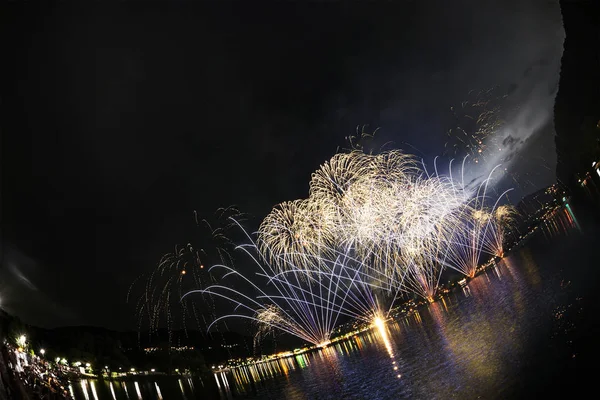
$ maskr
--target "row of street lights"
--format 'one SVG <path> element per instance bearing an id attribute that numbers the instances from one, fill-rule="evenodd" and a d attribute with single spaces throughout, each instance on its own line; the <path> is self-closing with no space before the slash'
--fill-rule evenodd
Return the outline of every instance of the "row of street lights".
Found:
<path id="1" fill-rule="evenodd" d="M 19 351 L 23 351 L 27 346 L 27 336 L 23 334 L 17 337 L 16 342 L 19 346 Z M 55 361 L 57 365 L 59 364 L 68 365 L 68 361 L 64 358 L 56 357 Z M 42 357 L 44 356 L 46 351 L 43 347 L 39 352 Z M 74 363 L 74 367 L 80 367 L 82 363 L 78 361 Z M 91 366 L 90 362 L 85 364 L 85 365 L 88 370 Z M 106 373 L 110 373 L 109 367 L 105 366 Z M 131 368 L 129 372 L 135 373 L 135 368 Z M 155 372 L 155 368 L 151 368 L 151 372 Z M 177 368 L 175 372 L 180 372 Z M 121 368 L 118 369 L 121 370 Z"/>

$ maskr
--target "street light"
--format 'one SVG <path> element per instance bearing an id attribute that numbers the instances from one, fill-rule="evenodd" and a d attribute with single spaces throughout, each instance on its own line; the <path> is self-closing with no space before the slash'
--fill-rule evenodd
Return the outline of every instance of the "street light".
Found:
<path id="1" fill-rule="evenodd" d="M 40 352 L 41 355 L 43 356 L 45 353 L 45 349 L 41 349 Z"/>

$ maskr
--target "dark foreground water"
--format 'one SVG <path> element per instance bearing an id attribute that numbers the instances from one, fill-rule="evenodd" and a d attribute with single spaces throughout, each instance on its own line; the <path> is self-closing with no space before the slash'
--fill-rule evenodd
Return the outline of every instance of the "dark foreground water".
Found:
<path id="1" fill-rule="evenodd" d="M 492 269 L 474 279 L 464 288 L 406 318 L 316 352 L 250 368 L 240 369 L 206 378 L 165 378 L 155 381 L 142 380 L 128 383 L 93 381 L 72 384 L 76 399 L 203 399 L 236 398 L 261 399 L 498 399 L 573 396 L 597 386 L 596 363 L 599 346 L 597 280 L 600 268 L 598 225 L 575 211 L 581 229 L 562 212 L 533 235 L 522 248 L 513 250 L 509 256 Z"/>

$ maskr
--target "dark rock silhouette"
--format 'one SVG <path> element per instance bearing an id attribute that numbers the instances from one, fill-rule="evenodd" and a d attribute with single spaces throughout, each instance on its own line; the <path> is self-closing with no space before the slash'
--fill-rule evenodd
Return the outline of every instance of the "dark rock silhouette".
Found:
<path id="1" fill-rule="evenodd" d="M 600 3 L 596 0 L 561 0 L 560 4 L 564 28 L 566 36 L 564 44 L 558 92 L 556 97 L 554 111 L 555 138 L 557 155 L 557 179 L 568 186 L 577 180 L 576 174 L 590 170 L 593 163 L 600 154 L 600 74 Z"/>

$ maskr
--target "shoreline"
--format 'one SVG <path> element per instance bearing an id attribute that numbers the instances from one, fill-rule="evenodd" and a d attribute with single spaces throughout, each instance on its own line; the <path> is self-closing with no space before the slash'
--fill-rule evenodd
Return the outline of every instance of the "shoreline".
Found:
<path id="1" fill-rule="evenodd" d="M 352 330 L 334 337 L 324 343 L 280 352 L 262 357 L 261 359 L 255 360 L 249 357 L 244 360 L 239 359 L 223 361 L 223 367 L 219 368 L 213 367 L 207 371 L 195 373 L 172 373 L 141 371 L 132 373 L 128 372 L 121 372 L 116 376 L 85 374 L 75 372 L 69 377 L 69 381 L 75 382 L 90 379 L 119 382 L 124 382 L 140 380 L 156 381 L 164 378 L 183 377 L 187 378 L 196 377 L 208 377 L 217 373 L 228 372 L 237 368 L 248 367 L 317 351 L 336 343 L 338 343 L 377 327 L 372 323 L 363 323 Z M 493 256 L 485 263 L 476 268 L 474 276 L 470 277 L 463 275 L 444 285 L 440 285 L 440 291 L 430 302 L 426 299 L 410 300 L 391 309 L 389 314 L 385 321 L 398 321 L 413 314 L 423 307 L 443 299 L 457 290 L 467 286 L 469 282 L 492 268 L 496 268 L 500 261 L 511 254 L 515 250 L 521 248 L 539 228 L 538 223 L 518 241 L 514 243 L 504 253 L 503 257 Z M 547 212 L 551 212 L 562 206 L 558 206 Z"/>
<path id="2" fill-rule="evenodd" d="M 442 290 L 430 302 L 423 298 L 418 301 L 410 300 L 390 310 L 390 315 L 394 310 L 405 306 L 412 301 L 416 304 L 406 312 L 386 318 L 384 322 L 391 321 L 397 321 L 413 314 L 423 307 L 427 307 L 432 304 L 447 297 L 450 294 L 468 285 L 470 281 L 476 278 L 490 269 L 496 267 L 502 260 L 510 255 L 515 249 L 519 249 L 530 239 L 532 235 L 538 231 L 539 225 L 538 223 L 518 241 L 505 251 L 503 257 L 495 256 L 491 257 L 487 262 L 476 268 L 474 277 L 463 276 L 459 279 L 452 282 L 447 286 L 441 285 Z M 359 326 L 356 330 L 332 338 L 327 342 L 321 345 L 314 345 L 300 349 L 284 351 L 267 356 L 254 362 L 248 362 L 216 369 L 212 369 L 213 374 L 227 372 L 231 370 L 243 367 L 248 367 L 268 362 L 284 359 L 303 354 L 314 352 L 335 343 L 343 341 L 367 331 L 375 329 L 376 325 L 372 323 Z M 546 212 L 549 213 L 561 207 L 560 205 Z"/>

